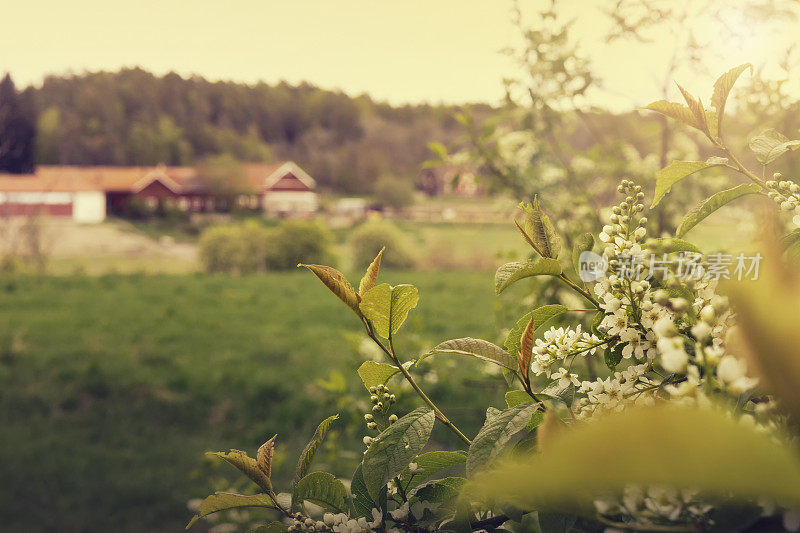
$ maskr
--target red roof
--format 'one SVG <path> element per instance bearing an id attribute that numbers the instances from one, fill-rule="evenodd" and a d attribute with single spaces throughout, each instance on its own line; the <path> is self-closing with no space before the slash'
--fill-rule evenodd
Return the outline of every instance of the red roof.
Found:
<path id="1" fill-rule="evenodd" d="M 156 167 L 64 166 L 38 166 L 34 174 L 24 175 L 0 174 L 0 192 L 66 192 L 89 191 L 118 192 L 137 192 L 156 179 L 176 193 L 203 192 L 204 186 L 195 167 L 169 167 L 160 165 Z M 277 183 L 284 174 L 290 173 L 309 188 L 313 188 L 315 182 L 292 161 L 273 164 L 248 163 L 243 165 L 245 181 L 254 193 L 270 188 Z"/>

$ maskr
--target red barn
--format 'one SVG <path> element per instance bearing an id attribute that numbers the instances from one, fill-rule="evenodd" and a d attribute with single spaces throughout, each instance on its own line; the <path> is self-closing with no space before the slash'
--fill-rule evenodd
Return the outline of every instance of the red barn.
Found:
<path id="1" fill-rule="evenodd" d="M 170 206 L 189 212 L 227 211 L 236 206 L 253 209 L 263 209 L 266 214 L 273 216 L 307 216 L 317 211 L 318 203 L 314 180 L 294 162 L 284 162 L 277 164 L 243 164 L 241 180 L 233 193 L 221 191 L 207 180 L 193 167 L 97 167 L 41 166 L 32 175 L 0 175 L 0 215 L 14 216 L 36 213 L 52 216 L 70 216 L 79 222 L 100 222 L 109 214 L 126 216 L 138 201 L 152 210 Z"/>

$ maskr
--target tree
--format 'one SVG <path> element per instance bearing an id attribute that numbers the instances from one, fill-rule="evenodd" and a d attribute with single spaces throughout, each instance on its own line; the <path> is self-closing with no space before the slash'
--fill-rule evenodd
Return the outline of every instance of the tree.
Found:
<path id="1" fill-rule="evenodd" d="M 414 203 L 414 189 L 410 181 L 395 177 L 385 176 L 379 179 L 375 185 L 374 192 L 375 201 L 383 207 L 389 207 L 397 211 L 401 211 Z"/>
<path id="2" fill-rule="evenodd" d="M 29 93 L 19 95 L 10 76 L 8 73 L 0 83 L 0 172 L 19 174 L 32 173 L 35 167 L 34 156 L 34 144 L 36 131 L 32 100 Z"/>

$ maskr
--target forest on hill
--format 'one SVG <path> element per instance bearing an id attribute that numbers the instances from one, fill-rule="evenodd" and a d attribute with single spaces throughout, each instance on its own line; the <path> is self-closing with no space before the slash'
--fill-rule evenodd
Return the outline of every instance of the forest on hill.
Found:
<path id="1" fill-rule="evenodd" d="M 392 106 L 364 95 L 355 97 L 303 83 L 299 85 L 258 83 L 251 85 L 226 81 L 210 81 L 198 76 L 183 77 L 173 72 L 159 77 L 138 67 L 117 71 L 47 76 L 41 85 L 26 88 L 17 94 L 18 107 L 35 127 L 35 163 L 40 164 L 86 165 L 191 165 L 209 156 L 226 153 L 242 161 L 293 159 L 315 176 L 323 187 L 347 193 L 369 192 L 375 179 L 384 173 L 415 180 L 421 164 L 432 156 L 426 145 L 432 140 L 451 142 L 462 131 L 454 116 L 465 108 L 452 106 L 416 105 Z M 487 104 L 469 106 L 471 112 L 484 116 L 493 111 Z M 2 101 L 8 101 L 14 84 L 7 77 Z"/>

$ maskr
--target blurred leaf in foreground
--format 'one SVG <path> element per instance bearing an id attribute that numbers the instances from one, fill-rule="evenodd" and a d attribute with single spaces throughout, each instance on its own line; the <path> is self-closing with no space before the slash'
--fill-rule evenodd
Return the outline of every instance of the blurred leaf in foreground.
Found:
<path id="1" fill-rule="evenodd" d="M 768 436 L 713 409 L 662 406 L 635 408 L 559 432 L 543 453 L 518 456 L 490 472 L 480 475 L 466 487 L 466 495 L 494 501 L 503 501 L 529 509 L 565 508 L 588 508 L 595 496 L 619 493 L 630 484 L 647 486 L 658 485 L 679 488 L 693 488 L 708 495 L 746 499 L 768 498 L 791 508 L 800 505 L 800 455 Z"/>
<path id="2" fill-rule="evenodd" d="M 800 275 L 795 271 L 791 271 L 782 260 L 777 242 L 769 242 L 766 246 L 758 280 L 737 283 L 731 282 L 726 287 L 738 316 L 741 342 L 740 346 L 764 384 L 768 392 L 775 394 L 781 408 L 796 420 L 800 420 L 800 325 L 800 317 L 797 312 L 800 299 Z"/>

